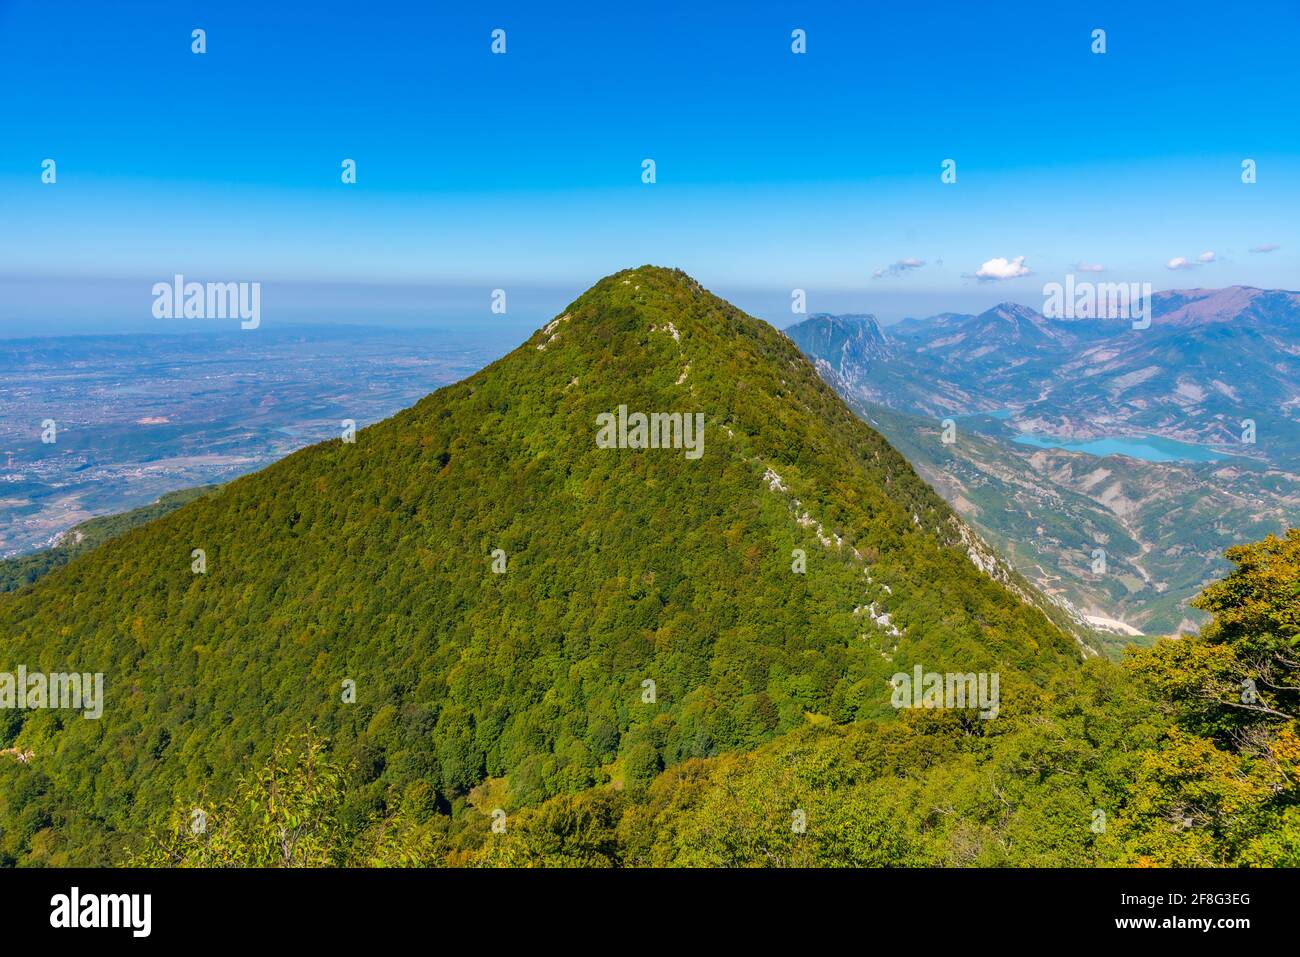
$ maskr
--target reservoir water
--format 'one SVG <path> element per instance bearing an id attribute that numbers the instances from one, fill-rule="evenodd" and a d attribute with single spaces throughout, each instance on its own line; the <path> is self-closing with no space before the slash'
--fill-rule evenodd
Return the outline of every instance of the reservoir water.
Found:
<path id="1" fill-rule="evenodd" d="M 1082 452 L 1098 456 L 1123 455 L 1151 462 L 1165 462 L 1176 461 L 1199 462 L 1216 461 L 1230 457 L 1207 447 L 1154 436 L 1141 437 L 1105 438 L 1077 441 L 1059 439 L 1049 436 L 1021 434 L 1014 438 L 1015 443 L 1042 448 L 1050 448 Z"/>

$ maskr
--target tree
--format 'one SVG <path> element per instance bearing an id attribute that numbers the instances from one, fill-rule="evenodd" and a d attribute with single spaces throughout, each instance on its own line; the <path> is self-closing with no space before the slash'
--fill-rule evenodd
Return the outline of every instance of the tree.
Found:
<path id="1" fill-rule="evenodd" d="M 1270 536 L 1262 541 L 1229 549 L 1225 555 L 1238 566 L 1225 578 L 1207 587 L 1193 604 L 1215 616 L 1200 635 L 1165 641 L 1132 656 L 1130 668 L 1173 708 L 1179 727 L 1170 733 L 1161 750 L 1148 756 L 1135 783 L 1130 809 L 1123 823 L 1130 833 L 1130 848 L 1142 863 L 1206 865 L 1240 863 L 1291 865 L 1300 857 L 1300 653 L 1300 530 L 1290 529 L 1284 538 Z"/>
<path id="2" fill-rule="evenodd" d="M 134 866 L 248 867 L 309 867 L 345 865 L 354 835 L 341 814 L 347 789 L 347 768 L 330 760 L 324 743 L 311 729 L 278 745 L 267 763 L 258 771 L 241 779 L 233 794 L 210 810 L 181 804 L 175 808 L 166 824 L 156 831 L 146 847 L 129 861 Z"/>

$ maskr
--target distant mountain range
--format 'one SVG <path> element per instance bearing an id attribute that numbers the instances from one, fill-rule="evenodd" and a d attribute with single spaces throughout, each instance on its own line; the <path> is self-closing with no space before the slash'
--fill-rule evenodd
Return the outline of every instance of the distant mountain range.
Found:
<path id="1" fill-rule="evenodd" d="M 808 354 L 824 361 L 862 398 L 915 414 L 942 416 L 980 411 L 1006 411 L 1020 430 L 1066 438 L 1148 434 L 1211 445 L 1239 455 L 1290 464 L 1300 447 L 1300 293 L 1231 287 L 1223 289 L 1157 292 L 1152 296 L 1150 328 L 1134 329 L 1128 320 L 1050 319 L 1026 306 L 1007 302 L 974 316 L 949 313 L 925 319 L 907 319 L 884 331 L 872 315 L 812 316 L 786 332 Z M 1257 424 L 1254 445 L 1242 443 L 1243 418 Z"/>
<path id="2" fill-rule="evenodd" d="M 879 427 L 945 497 L 996 542 L 1028 578 L 1099 620 L 1112 618 L 1154 633 L 1194 627 L 1202 618 L 1184 606 L 1205 580 L 1223 572 L 1222 548 L 1279 529 L 1300 517 L 1300 293 L 1233 287 L 1154 293 L 1148 328 L 1136 328 L 1126 319 L 1056 319 L 1023 305 L 1004 303 L 977 315 L 948 313 L 882 328 L 872 315 L 814 315 L 785 331 L 848 402 Z M 1203 448 L 1173 448 L 1167 463 L 1050 448 L 1095 439 L 1128 440 L 1150 437 Z M 1111 558 L 1106 575 L 1094 575 L 1089 557 L 1099 547 Z M 1220 461 L 1176 461 L 1183 455 Z M 945 420 L 953 442 L 942 442 Z M 1027 434 L 1042 448 L 1021 444 Z"/>

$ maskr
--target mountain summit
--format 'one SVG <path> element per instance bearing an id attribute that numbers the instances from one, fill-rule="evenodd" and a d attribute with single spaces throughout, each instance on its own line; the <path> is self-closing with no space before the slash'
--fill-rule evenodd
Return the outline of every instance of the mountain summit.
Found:
<path id="1" fill-rule="evenodd" d="M 876 318 L 871 315 L 835 315 L 819 313 L 787 328 L 784 333 L 806 354 L 824 358 L 836 374 L 846 379 L 867 375 L 875 364 L 890 360 L 893 351 Z"/>
<path id="2" fill-rule="evenodd" d="M 0 824 L 9 861 L 112 861 L 146 826 L 175 805 L 200 806 L 284 739 L 312 725 L 355 767 L 365 812 L 426 781 L 455 816 L 481 785 L 514 808 L 606 780 L 634 782 L 689 757 L 748 748 L 813 718 L 838 722 L 892 714 L 890 675 L 913 668 L 1001 673 L 1003 698 L 1078 661 L 1077 647 L 886 441 L 850 411 L 783 334 L 722 301 L 681 272 L 647 266 L 605 277 L 505 358 L 355 436 L 309 447 L 85 554 L 21 590 L 0 596 L 0 656 L 10 669 L 103 673 L 103 715 L 95 721 L 54 709 L 3 712 L 0 747 L 32 752 L 29 762 L 0 761 Z M 30 820 L 60 822 L 35 845 Z"/>

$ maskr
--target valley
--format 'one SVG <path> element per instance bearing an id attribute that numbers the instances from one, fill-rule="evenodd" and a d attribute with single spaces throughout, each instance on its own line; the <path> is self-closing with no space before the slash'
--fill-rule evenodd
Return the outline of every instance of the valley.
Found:
<path id="1" fill-rule="evenodd" d="M 815 316 L 786 330 L 839 393 L 906 455 L 922 475 L 1035 585 L 1115 636 L 1108 643 L 1116 649 L 1131 638 L 1196 630 L 1206 618 L 1187 604 L 1205 584 L 1224 572 L 1223 550 L 1235 542 L 1281 531 L 1300 520 L 1300 420 L 1296 418 L 1299 339 L 1291 322 L 1300 322 L 1300 297 L 1292 293 L 1233 289 L 1155 294 L 1150 328 L 1093 320 L 1050 320 L 1023 306 L 1006 304 L 978 316 L 943 315 L 883 329 L 869 316 Z M 1245 421 L 1260 429 L 1231 431 Z"/>

